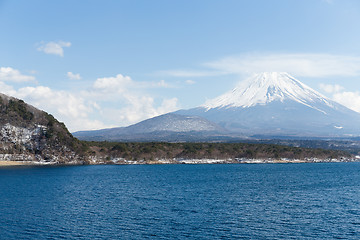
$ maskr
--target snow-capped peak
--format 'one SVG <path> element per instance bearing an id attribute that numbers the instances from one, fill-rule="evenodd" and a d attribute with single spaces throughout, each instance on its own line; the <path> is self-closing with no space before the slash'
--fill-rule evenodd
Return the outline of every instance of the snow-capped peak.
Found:
<path id="1" fill-rule="evenodd" d="M 307 86 L 285 72 L 265 72 L 260 74 L 256 74 L 244 81 L 239 83 L 234 89 L 214 99 L 208 101 L 202 106 L 207 109 L 218 108 L 241 107 L 245 108 L 257 105 L 264 105 L 271 102 L 276 101 L 292 100 L 321 111 L 312 105 L 316 102 L 321 102 L 333 108 L 332 102 L 326 98 L 326 97 Z"/>

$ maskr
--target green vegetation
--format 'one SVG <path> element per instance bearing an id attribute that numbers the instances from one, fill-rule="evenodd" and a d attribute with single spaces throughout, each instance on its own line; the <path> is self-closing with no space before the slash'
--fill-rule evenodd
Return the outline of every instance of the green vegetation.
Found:
<path id="1" fill-rule="evenodd" d="M 27 106 L 25 102 L 21 100 L 9 100 L 8 104 L 6 105 L 3 104 L 3 100 L 1 98 L 1 101 L 2 109 L 4 113 L 9 115 L 10 117 L 14 119 L 18 117 L 23 121 L 28 122 L 34 119 L 34 115 L 32 112 L 28 111 Z"/>
<path id="2" fill-rule="evenodd" d="M 145 159 L 143 160 L 180 158 L 189 159 L 228 159 L 245 158 L 254 159 L 269 158 L 278 159 L 282 158 L 293 159 L 299 159 L 312 158 L 327 159 L 347 157 L 351 158 L 351 154 L 341 151 L 293 147 L 271 144 L 228 143 L 176 143 L 154 142 L 144 142 L 146 143 L 135 142 L 131 143 L 127 142 L 83 142 L 87 147 L 88 155 L 94 155 L 106 158 L 123 158 L 131 160 Z"/>
<path id="3" fill-rule="evenodd" d="M 43 111 L 37 109 L 27 104 L 22 100 L 8 97 L 0 96 L 0 125 L 10 124 L 12 126 L 32 130 L 38 128 L 38 126 L 45 126 L 41 131 L 31 136 L 31 141 L 23 145 L 15 142 L 4 142 L 0 144 L 0 153 L 27 153 L 41 155 L 45 158 L 61 155 L 68 155 L 72 151 L 81 156 L 87 151 L 87 145 L 82 143 L 77 139 L 73 137 L 64 124 L 58 121 L 51 115 Z M 16 132 L 7 133 L 16 139 Z"/>
<path id="4" fill-rule="evenodd" d="M 73 137 L 71 133 L 69 132 L 64 123 L 60 122 L 57 120 L 50 114 L 44 112 L 45 119 L 47 120 L 47 130 L 45 134 L 45 136 L 52 145 L 65 145 L 69 147 L 70 149 L 82 154 L 87 151 L 87 145 L 78 140 L 77 138 Z"/>

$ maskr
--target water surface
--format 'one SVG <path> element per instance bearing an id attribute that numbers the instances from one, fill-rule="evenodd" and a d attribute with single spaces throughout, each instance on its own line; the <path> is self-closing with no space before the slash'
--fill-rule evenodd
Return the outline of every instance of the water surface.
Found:
<path id="1" fill-rule="evenodd" d="M 107 166 L 39 167 L 17 167 L 0 169 L 0 239 L 198 239 L 360 239 L 360 163 L 308 163 L 306 164 L 246 164 L 212 165 L 141 165 Z"/>

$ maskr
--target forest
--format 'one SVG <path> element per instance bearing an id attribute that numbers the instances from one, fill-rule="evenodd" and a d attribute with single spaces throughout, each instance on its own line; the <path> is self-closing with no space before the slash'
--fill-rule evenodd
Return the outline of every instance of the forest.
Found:
<path id="1" fill-rule="evenodd" d="M 321 159 L 325 161 L 336 159 L 345 161 L 354 157 L 348 152 L 338 150 L 320 149 L 295 147 L 272 144 L 248 143 L 191 143 L 187 142 L 181 143 L 155 142 L 83 142 L 86 146 L 86 154 L 91 157 L 98 159 L 102 159 L 105 161 L 110 161 L 114 159 L 125 159 L 135 161 L 151 162 L 162 159 L 223 159 L 227 159 L 231 162 L 237 159 L 299 159 L 303 160 L 308 159 Z"/>

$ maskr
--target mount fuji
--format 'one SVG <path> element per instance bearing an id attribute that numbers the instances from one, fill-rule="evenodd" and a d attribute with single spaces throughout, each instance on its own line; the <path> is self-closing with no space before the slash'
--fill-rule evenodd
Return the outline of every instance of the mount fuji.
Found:
<path id="1" fill-rule="evenodd" d="M 241 83 L 232 90 L 212 100 L 197 108 L 178 111 L 177 114 L 194 115 L 203 117 L 218 124 L 230 131 L 240 133 L 247 135 L 256 135 L 271 136 L 275 135 L 288 136 L 317 137 L 340 137 L 358 135 L 360 134 L 360 114 L 345 107 L 327 98 L 288 74 L 289 73 L 266 72 L 265 73 L 257 74 Z"/>
<path id="2" fill-rule="evenodd" d="M 325 97 L 285 72 L 267 72 L 257 74 L 240 83 L 232 90 L 209 101 L 198 107 L 186 110 L 179 110 L 168 115 L 164 115 L 121 129 L 117 133 L 112 132 L 112 140 L 121 138 L 124 133 L 131 135 L 130 131 L 139 135 L 139 129 L 151 129 L 164 130 L 168 133 L 185 135 L 191 132 L 193 138 L 196 132 L 202 136 L 212 137 L 217 136 L 242 138 L 246 137 L 267 138 L 285 137 L 310 138 L 338 138 L 360 136 L 360 114 L 348 108 Z M 82 139 L 88 139 L 94 132 L 88 131 L 73 134 Z M 144 139 L 149 140 L 155 139 L 155 131 L 151 132 L 147 131 L 142 131 Z M 189 117 L 194 117 L 191 122 L 194 127 L 189 127 Z M 197 129 L 196 125 L 202 127 Z M 107 140 L 106 135 L 103 140 Z"/>

